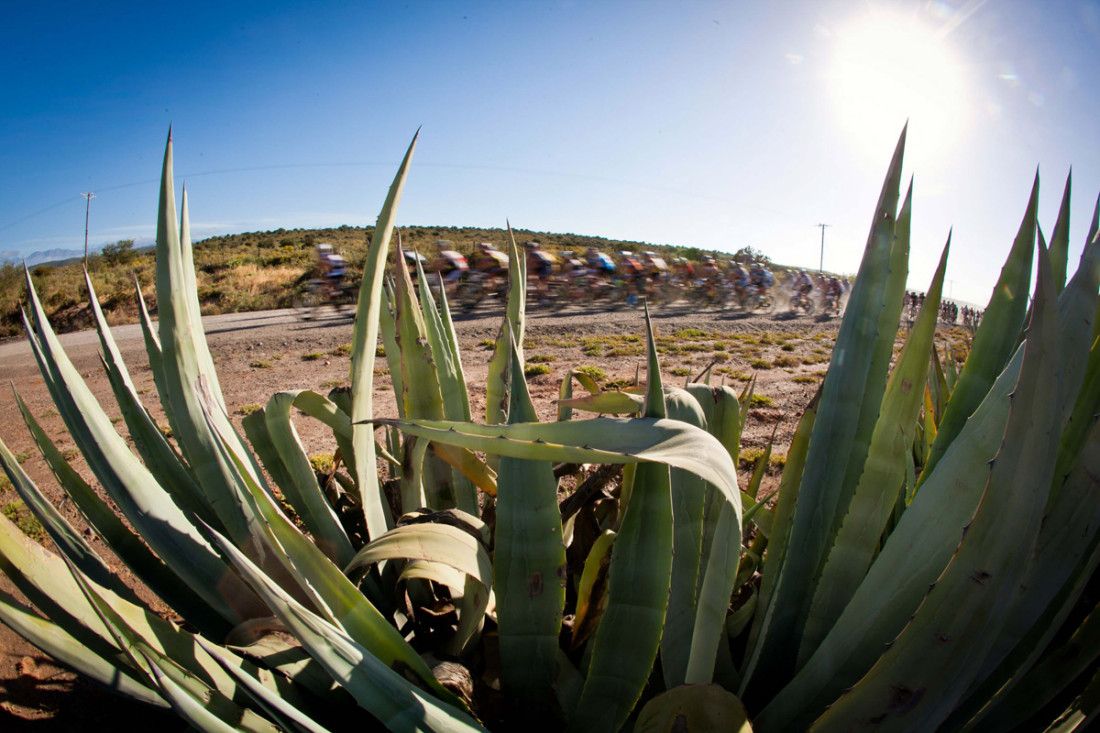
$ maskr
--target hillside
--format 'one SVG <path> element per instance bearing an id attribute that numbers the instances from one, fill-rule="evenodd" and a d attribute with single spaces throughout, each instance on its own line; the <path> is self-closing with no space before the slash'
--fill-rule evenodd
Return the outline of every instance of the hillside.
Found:
<path id="1" fill-rule="evenodd" d="M 296 289 L 303 283 L 314 264 L 314 244 L 329 243 L 349 261 L 352 282 L 358 281 L 372 228 L 344 226 L 331 229 L 262 231 L 212 237 L 194 244 L 194 255 L 200 300 L 204 314 L 266 310 L 290 306 Z M 134 291 L 135 279 L 148 298 L 155 277 L 152 251 L 109 245 L 89 259 L 89 272 L 96 292 L 110 324 L 134 322 L 138 314 Z M 55 327 L 63 332 L 91 326 L 91 316 L 86 305 L 80 259 L 37 265 L 31 268 L 34 285 Z M 591 246 L 608 253 L 624 251 L 654 251 L 666 256 L 697 260 L 706 253 L 700 249 L 568 234 L 558 234 L 517 229 L 512 231 L 518 244 L 535 239 L 552 251 L 573 250 L 581 252 Z M 471 253 L 477 242 L 487 241 L 504 248 L 508 233 L 503 229 L 415 226 L 399 230 L 403 245 L 433 257 L 437 239 L 450 240 L 460 252 Z M 22 268 L 11 263 L 0 264 L 0 339 L 22 334 L 20 309 L 25 297 Z M 149 308 L 156 304 L 147 299 Z"/>

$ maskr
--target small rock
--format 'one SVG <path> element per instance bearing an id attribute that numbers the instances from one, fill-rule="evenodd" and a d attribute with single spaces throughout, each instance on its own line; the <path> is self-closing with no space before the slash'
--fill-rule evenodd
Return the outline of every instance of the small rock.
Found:
<path id="1" fill-rule="evenodd" d="M 17 670 L 20 676 L 29 676 L 34 677 L 36 669 L 36 662 L 31 656 L 24 656 L 16 663 Z"/>

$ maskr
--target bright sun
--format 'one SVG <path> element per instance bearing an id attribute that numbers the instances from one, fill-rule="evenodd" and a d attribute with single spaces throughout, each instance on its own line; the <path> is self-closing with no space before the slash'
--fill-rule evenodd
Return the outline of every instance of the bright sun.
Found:
<path id="1" fill-rule="evenodd" d="M 882 146 L 896 139 L 899 125 L 908 118 L 912 128 L 920 130 L 921 139 L 932 144 L 938 154 L 947 153 L 959 141 L 969 122 L 967 92 L 963 68 L 952 52 L 947 41 L 915 17 L 873 12 L 836 30 L 833 36 L 834 54 L 828 70 L 830 93 L 842 125 L 852 136 L 860 149 L 873 156 L 881 156 Z"/>

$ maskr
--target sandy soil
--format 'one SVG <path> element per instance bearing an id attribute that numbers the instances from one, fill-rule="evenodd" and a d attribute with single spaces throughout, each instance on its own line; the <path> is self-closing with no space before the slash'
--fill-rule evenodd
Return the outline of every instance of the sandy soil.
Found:
<path id="1" fill-rule="evenodd" d="M 681 384 L 713 362 L 718 371 L 711 383 L 726 381 L 740 390 L 749 374 L 757 374 L 756 393 L 771 402 L 752 409 L 741 448 L 763 448 L 774 431 L 777 454 L 785 454 L 797 421 L 825 370 L 840 320 L 790 316 L 785 313 L 758 315 L 704 311 L 680 305 L 665 307 L 653 314 L 658 337 L 666 337 L 661 365 L 668 384 Z M 345 350 L 351 339 L 351 319 L 328 311 L 309 321 L 298 320 L 290 310 L 265 313 L 218 316 L 203 320 L 228 407 L 238 424 L 244 407 L 264 403 L 274 392 L 307 388 L 323 392 L 347 382 L 351 364 Z M 171 730 L 183 729 L 178 720 L 110 695 L 72 674 L 0 625 L 0 730 L 97 730 L 120 718 Z M 624 308 L 616 311 L 569 309 L 556 313 L 535 310 L 527 316 L 526 359 L 546 363 L 551 371 L 529 381 L 542 420 L 553 419 L 560 381 L 570 367 L 589 364 L 605 371 L 608 380 L 633 380 L 638 369 L 644 374 L 644 319 L 640 310 Z M 11 383 L 62 450 L 74 447 L 49 397 L 25 340 L 0 345 L 0 378 Z M 476 417 L 484 415 L 484 381 L 491 350 L 483 343 L 496 337 L 501 309 L 484 304 L 478 311 L 456 317 L 464 366 Z M 23 467 L 76 527 L 85 528 L 73 504 L 64 498 L 24 429 L 12 394 L 0 395 L 0 435 L 14 453 L 26 456 Z M 119 414 L 100 366 L 98 341 L 92 332 L 64 336 L 69 355 L 111 415 Z M 155 391 L 139 329 L 132 325 L 114 331 L 137 387 L 156 411 Z M 311 421 L 299 419 L 297 425 L 309 452 L 332 452 L 331 433 Z M 380 415 L 395 415 L 388 374 L 376 376 L 376 405 Z M 20 597 L 6 577 L 0 575 L 0 590 Z M 0 493 L 0 507 L 16 499 L 15 491 Z M 81 458 L 74 457 L 74 466 L 87 473 Z M 748 466 L 742 465 L 741 481 L 748 481 Z M 124 578 L 132 579 L 122 567 L 117 568 Z M 378 359 L 380 373 L 386 360 Z"/>

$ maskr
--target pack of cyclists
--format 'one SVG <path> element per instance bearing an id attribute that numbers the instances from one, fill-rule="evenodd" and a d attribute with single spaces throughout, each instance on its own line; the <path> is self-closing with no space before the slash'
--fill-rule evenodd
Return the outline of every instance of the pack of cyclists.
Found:
<path id="1" fill-rule="evenodd" d="M 592 246 L 583 251 L 551 251 L 535 240 L 523 243 L 521 252 L 526 261 L 529 301 L 532 305 L 558 308 L 577 303 L 639 304 L 644 297 L 652 306 L 682 301 L 701 307 L 733 308 L 770 311 L 776 302 L 789 302 L 791 313 L 801 309 L 806 315 L 820 308 L 824 314 L 837 314 L 848 283 L 836 277 L 812 276 L 803 270 L 780 273 L 781 284 L 764 261 L 723 260 L 707 254 L 696 262 L 683 257 L 666 258 L 655 252 L 623 250 L 613 256 Z M 418 256 L 435 284 L 441 280 L 452 302 L 469 309 L 486 299 L 501 299 L 506 292 L 510 257 L 490 242 L 477 242 L 467 256 L 450 240 L 437 240 L 434 256 L 424 257 L 408 249 L 403 253 L 412 266 Z M 324 281 L 339 284 L 347 271 L 345 262 L 328 244 L 317 246 L 318 268 Z"/>

